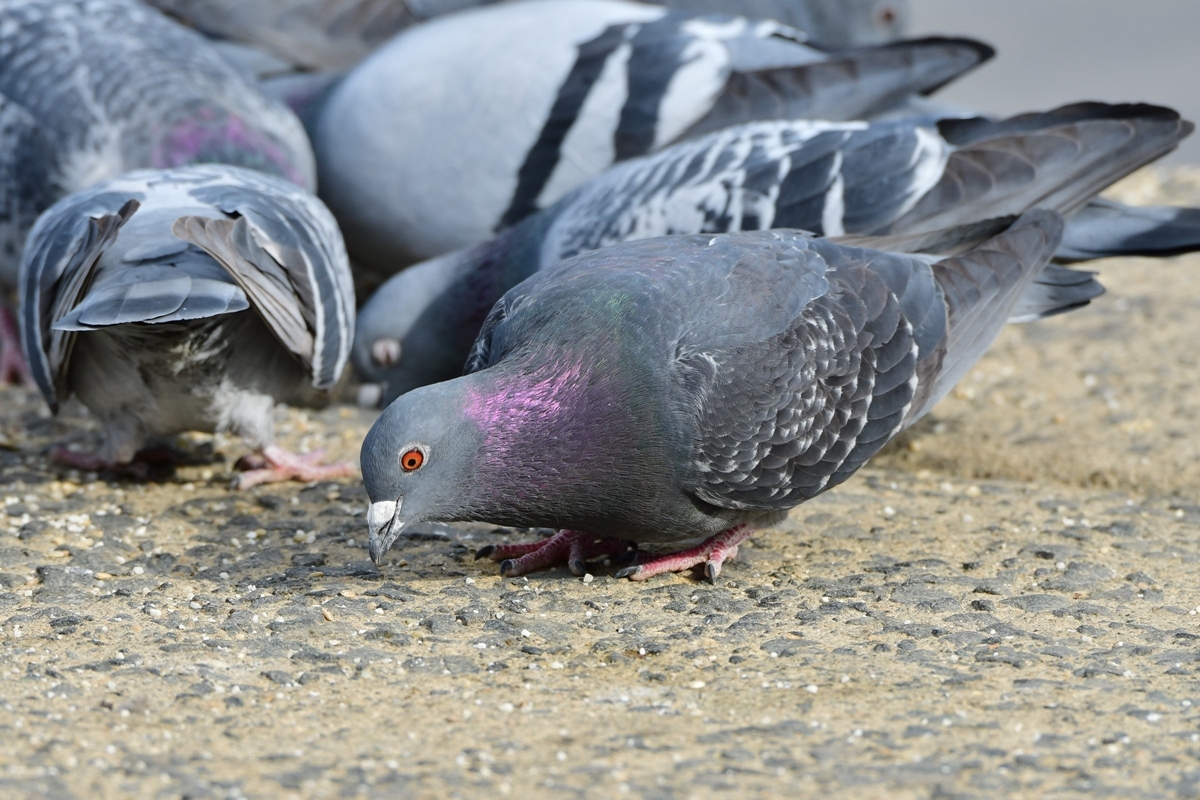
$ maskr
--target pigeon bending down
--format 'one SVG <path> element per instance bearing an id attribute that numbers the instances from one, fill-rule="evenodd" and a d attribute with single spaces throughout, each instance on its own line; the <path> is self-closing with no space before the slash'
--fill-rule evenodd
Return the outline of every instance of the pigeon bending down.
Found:
<path id="1" fill-rule="evenodd" d="M 706 536 L 699 546 L 644 561 L 617 574 L 639 579 L 704 563 L 711 579 L 754 529 L 780 522 L 791 508 L 846 480 L 896 434 L 926 413 L 976 363 L 1008 319 L 1044 316 L 1084 304 L 1103 290 L 1089 275 L 1048 264 L 1061 238 L 1062 218 L 1052 211 L 1031 211 L 990 239 L 942 260 L 862 249 L 783 230 L 660 238 L 620 244 L 553 265 L 508 292 L 492 310 L 472 352 L 467 376 L 414 390 L 386 408 L 364 441 L 360 460 L 368 494 L 369 554 L 377 564 L 407 526 L 417 522 L 478 520 L 515 527 L 556 527 L 563 531 L 541 543 L 484 548 L 508 577 L 566 561 L 578 575 L 589 557 L 624 550 L 624 541 L 676 544 Z M 974 224 L 962 236 L 990 227 Z"/>
<path id="2" fill-rule="evenodd" d="M 335 221 L 320 201 L 292 184 L 258 172 L 222 165 L 202 165 L 172 169 L 136 171 L 59 200 L 39 218 L 29 237 L 19 281 L 23 346 L 38 387 L 54 412 L 74 393 L 102 423 L 106 441 L 95 457 L 60 450 L 57 455 L 68 464 L 93 470 L 127 464 L 151 438 L 193 430 L 237 433 L 259 453 L 260 468 L 242 474 L 237 483 L 242 488 L 280 479 L 318 480 L 354 474 L 351 465 L 322 466 L 319 453 L 296 456 L 273 443 L 273 408 L 277 402 L 303 400 L 308 388 L 325 389 L 335 385 L 348 359 L 354 320 L 354 297 L 348 260 Z"/>
<path id="3" fill-rule="evenodd" d="M 658 153 L 621 164 L 489 242 L 411 267 L 388 280 L 360 310 L 353 360 L 366 385 L 360 398 L 367 404 L 388 403 L 413 388 L 458 376 L 488 310 L 506 291 L 535 272 L 575 254 L 625 241 L 664 235 L 794 227 L 825 235 L 923 232 L 1040 207 L 1069 213 L 1114 181 L 1173 149 L 1193 128 L 1173 110 L 1154 106 L 1085 103 L 999 121 L 973 120 L 850 122 L 773 121 L 742 125 L 674 145 Z M 1119 229 L 1110 218 L 1096 222 L 1091 205 L 1066 224 L 1073 259 L 1112 254 Z M 1143 239 L 1164 242 L 1164 232 L 1147 233 L 1145 216 L 1124 215 Z M 1200 226 L 1192 224 L 1193 248 Z"/>
<path id="4" fill-rule="evenodd" d="M 36 217 L 58 199 L 107 178 L 143 167 L 163 168 L 198 162 L 234 163 L 279 175 L 309 189 L 315 188 L 315 162 L 302 125 L 287 108 L 265 97 L 200 36 L 134 0 L 6 0 L 0 13 L 0 292 L 15 285 L 24 243 Z M 23 368 L 19 343 L 12 337 L 7 305 L 0 301 L 0 380 Z"/>
<path id="5" fill-rule="evenodd" d="M 556 200 L 615 163 L 656 151 L 678 140 L 759 118 L 853 119 L 887 108 L 912 94 L 930 92 L 992 56 L 990 47 L 967 39 L 921 39 L 832 54 L 804 44 L 802 34 L 779 23 L 719 15 L 698 16 L 622 0 L 523 0 L 441 17 L 397 35 L 333 87 L 308 119 L 318 160 L 321 195 L 340 222 L 355 263 L 387 277 L 408 264 L 477 243 Z"/>

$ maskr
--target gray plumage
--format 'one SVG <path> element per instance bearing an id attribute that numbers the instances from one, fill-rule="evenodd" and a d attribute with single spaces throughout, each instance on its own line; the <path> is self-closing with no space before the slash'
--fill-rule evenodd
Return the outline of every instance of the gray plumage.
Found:
<path id="1" fill-rule="evenodd" d="M 310 70 L 341 70 L 355 65 L 390 37 L 411 26 L 447 13 L 493 3 L 497 0 L 255 0 L 147 0 L 152 5 L 211 36 L 251 46 L 279 61 Z M 879 44 L 899 37 L 907 25 L 908 0 L 668 0 L 660 5 L 697 13 L 736 13 L 751 17 L 779 21 L 803 31 L 809 41 L 828 47 Z"/>
<path id="2" fill-rule="evenodd" d="M 1154 257 L 1176 255 L 1200 249 L 1200 209 L 1168 206 L 1131 206 L 1104 199 L 1096 199 L 1070 218 L 1057 258 L 1066 261 L 1079 261 L 1105 257 L 1138 255 Z"/>
<path id="3" fill-rule="evenodd" d="M 524 0 L 443 17 L 399 34 L 331 89 L 310 127 L 320 167 L 321 194 L 340 221 L 356 262 L 387 275 L 409 263 L 488 239 L 494 232 L 549 204 L 617 162 L 655 151 L 679 139 L 754 119 L 787 117 L 854 118 L 888 107 L 913 93 L 931 91 L 992 56 L 990 47 L 967 40 L 929 38 L 832 55 L 804 44 L 800 33 L 779 23 L 723 16 L 700 17 L 620 0 Z"/>
<path id="4" fill-rule="evenodd" d="M 750 17 L 776 20 L 804 31 L 810 41 L 827 48 L 836 48 L 880 44 L 900 38 L 909 25 L 910 11 L 908 0 L 668 0 L 665 4 L 674 9 L 692 12 L 714 12 L 737 13 Z"/>
<path id="5" fill-rule="evenodd" d="M 190 430 L 229 430 L 258 448 L 272 443 L 274 404 L 303 396 L 306 387 L 329 388 L 338 380 L 348 357 L 354 321 L 353 288 L 344 246 L 332 216 L 317 199 L 287 181 L 253 171 L 219 165 L 136 171 L 64 198 L 44 213 L 32 230 L 20 275 L 22 344 L 39 389 L 54 411 L 73 393 L 104 423 L 106 461 L 126 463 L 148 438 Z"/>
<path id="6" fill-rule="evenodd" d="M 295 66 L 313 70 L 341 70 L 353 66 L 397 32 L 432 17 L 481 4 L 479 0 L 253 0 L 147 0 L 150 4 L 209 35 L 251 45 Z"/>
<path id="7" fill-rule="evenodd" d="M 415 266 L 388 280 L 360 310 L 353 363 L 364 380 L 385 384 L 381 397 L 385 403 L 415 387 L 455 376 L 488 309 L 508 289 L 538 270 L 576 254 L 630 240 L 676 234 L 794 227 L 826 236 L 912 234 L 1042 207 L 1069 214 L 1105 186 L 1172 149 L 1192 128 L 1170 109 L 1140 105 L 1081 104 L 1000 121 L 766 122 L 743 125 L 672 146 L 660 153 L 621 164 L 490 242 Z"/>
<path id="8" fill-rule="evenodd" d="M 469 362 L 469 375 L 408 393 L 386 409 L 365 439 L 360 460 L 370 501 L 370 553 L 377 562 L 404 527 L 419 521 L 480 520 L 521 527 L 555 527 L 643 542 L 676 542 L 745 525 L 772 524 L 793 507 L 847 479 L 895 434 L 927 412 L 982 355 L 1052 256 L 1061 235 L 1061 218 L 1052 212 L 1034 210 L 1003 232 L 957 256 L 938 261 L 840 245 L 787 230 L 663 238 L 625 243 L 560 262 L 510 290 L 489 314 Z M 419 470 L 401 469 L 400 455 L 417 448 L 424 455 Z M 1063 303 L 1074 306 L 1097 292 L 1093 281 Z"/>
<path id="9" fill-rule="evenodd" d="M 267 99 L 198 35 L 133 0 L 7 0 L 0 25 L 0 281 L 15 283 L 22 246 L 32 222 L 55 200 L 99 181 L 141 167 L 169 167 L 187 163 L 219 161 L 265 170 L 309 188 L 315 187 L 315 167 L 311 150 L 299 121 L 283 106 Z"/>

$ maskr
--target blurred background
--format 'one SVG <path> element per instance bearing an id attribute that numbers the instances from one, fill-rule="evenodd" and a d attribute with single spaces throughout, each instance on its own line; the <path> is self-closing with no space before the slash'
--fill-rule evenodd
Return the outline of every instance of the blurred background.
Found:
<path id="1" fill-rule="evenodd" d="M 999 53 L 994 61 L 938 93 L 938 98 L 999 115 L 1049 107 L 1080 99 L 1112 101 L 1140 100 L 1172 106 L 1188 119 L 1200 123 L 1200 0 L 938 0 L 910 0 L 912 13 L 909 35 L 943 33 L 975 36 L 994 45 Z M 1160 164 L 1200 163 L 1200 135 L 1194 134 Z"/>

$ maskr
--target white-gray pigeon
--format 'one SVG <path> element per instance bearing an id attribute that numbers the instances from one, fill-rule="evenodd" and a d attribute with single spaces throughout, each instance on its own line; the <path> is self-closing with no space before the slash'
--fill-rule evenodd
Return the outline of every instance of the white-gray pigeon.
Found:
<path id="1" fill-rule="evenodd" d="M 386 276 L 411 263 L 481 241 L 556 200 L 617 162 L 655 151 L 675 141 L 755 119 L 808 117 L 850 120 L 888 107 L 915 93 L 930 92 L 993 55 L 990 47 L 970 40 L 931 38 L 831 54 L 804 44 L 802 34 L 780 23 L 717 15 L 697 16 L 622 0 L 521 0 L 445 16 L 398 34 L 331 89 L 308 120 L 318 161 L 321 195 L 339 220 L 355 263 Z"/>
<path id="2" fill-rule="evenodd" d="M 38 387 L 54 412 L 74 393 L 101 422 L 106 440 L 96 456 L 59 449 L 56 457 L 71 465 L 94 470 L 126 465 L 153 438 L 188 431 L 228 431 L 239 435 L 259 454 L 260 467 L 240 475 L 240 487 L 284 479 L 316 480 L 354 474 L 349 465 L 322 466 L 320 453 L 296 456 L 273 443 L 273 409 L 277 402 L 302 400 L 311 388 L 326 389 L 336 383 L 348 359 L 354 322 L 354 295 L 348 259 L 335 221 L 319 199 L 285 180 L 247 169 L 222 165 L 201 165 L 163 170 L 142 170 L 100 183 L 58 201 L 39 218 L 29 237 L 20 277 L 22 343 Z"/>
<path id="3" fill-rule="evenodd" d="M 265 97 L 201 37 L 135 0 L 5 0 L 0 17 L 0 293 L 15 285 L 25 238 L 36 217 L 57 199 L 138 167 L 162 168 L 197 162 L 229 162 L 279 175 L 309 189 L 315 188 L 315 163 L 304 129 L 288 108 Z M 0 302 L 0 381 L 25 370 L 11 328 L 7 303 Z"/>
<path id="4" fill-rule="evenodd" d="M 369 554 L 377 564 L 404 529 L 415 523 L 475 520 L 510 526 L 561 528 L 561 533 L 535 544 L 486 547 L 478 554 L 502 561 L 501 574 L 511 576 L 564 562 L 578 575 L 589 557 L 624 550 L 625 542 L 677 544 L 707 536 L 699 546 L 646 560 L 617 573 L 636 579 L 704 564 L 710 579 L 755 529 L 782 521 L 790 509 L 847 479 L 890 439 L 924 414 L 976 363 L 1010 317 L 1038 316 L 1079 306 L 1102 290 L 1093 280 L 1038 282 L 1059 243 L 1063 223 L 1055 212 L 1037 210 L 964 253 L 943 259 L 891 254 L 780 230 L 655 238 L 615 245 L 552 265 L 511 290 L 494 306 L 475 345 L 466 376 L 408 392 L 384 411 L 363 442 L 361 464 L 368 496 Z"/>
<path id="5" fill-rule="evenodd" d="M 620 165 L 486 243 L 428 261 L 399 273 L 380 287 L 359 312 L 353 361 L 364 385 L 364 404 L 388 403 L 412 388 L 457 376 L 488 311 L 505 291 L 535 272 L 572 255 L 625 241 L 664 235 L 796 227 L 828 236 L 921 232 L 1044 206 L 1068 214 L 1114 181 L 1171 150 L 1193 128 L 1174 111 L 1156 106 L 1085 103 L 999 121 L 964 120 L 827 123 L 799 121 L 760 122 L 729 128 Z M 1113 224 L 1112 216 L 1097 221 L 1089 206 L 1087 215 L 1067 219 L 1072 259 L 1130 252 L 1133 247 L 1150 242 L 1169 251 L 1186 240 L 1181 220 L 1171 223 L 1182 230 L 1147 234 L 1142 217 L 1124 216 L 1126 229 Z M 1192 220 L 1191 247 L 1200 246 L 1200 226 Z"/>

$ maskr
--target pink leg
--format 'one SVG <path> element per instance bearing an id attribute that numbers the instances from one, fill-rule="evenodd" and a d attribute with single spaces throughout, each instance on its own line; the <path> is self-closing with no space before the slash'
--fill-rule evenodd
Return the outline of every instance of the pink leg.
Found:
<path id="1" fill-rule="evenodd" d="M 23 355 L 17 325 L 12 312 L 7 303 L 0 299 L 0 384 L 9 383 L 20 385 L 33 386 L 34 382 L 28 365 Z"/>
<path id="2" fill-rule="evenodd" d="M 629 542 L 615 538 L 599 538 L 581 531 L 563 530 L 553 536 L 535 543 L 484 546 L 476 554 L 476 559 L 488 557 L 495 561 L 501 561 L 500 572 L 503 577 L 515 577 L 540 569 L 549 568 L 566 562 L 572 573 L 576 575 L 586 574 L 586 561 L 605 555 L 614 555 L 626 552 L 630 546 Z"/>
<path id="3" fill-rule="evenodd" d="M 752 526 L 744 524 L 729 529 L 711 537 L 696 547 L 683 551 L 650 558 L 642 564 L 622 569 L 616 573 L 616 577 L 628 577 L 632 580 L 644 580 L 666 572 L 676 572 L 685 570 L 701 564 L 705 564 L 705 572 L 710 581 L 715 582 L 721 571 L 722 564 L 727 560 L 736 556 L 739 545 L 747 539 L 754 531 Z"/>
<path id="4" fill-rule="evenodd" d="M 269 445 L 259 454 L 243 460 L 250 468 L 233 481 L 233 488 L 243 490 L 261 484 L 294 480 L 306 482 L 327 480 L 355 476 L 358 470 L 350 463 L 323 464 L 325 451 L 317 451 L 306 454 L 296 454 L 276 445 Z"/>

